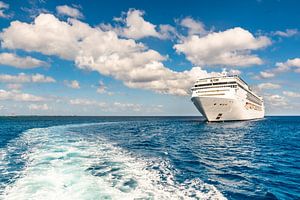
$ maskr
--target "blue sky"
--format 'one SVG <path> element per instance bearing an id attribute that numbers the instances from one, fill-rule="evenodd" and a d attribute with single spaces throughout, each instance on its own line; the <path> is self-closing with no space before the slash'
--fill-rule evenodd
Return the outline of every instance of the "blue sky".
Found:
<path id="1" fill-rule="evenodd" d="M 190 100 L 189 89 L 197 78 L 212 76 L 226 68 L 231 74 L 238 74 L 265 98 L 267 115 L 300 115 L 300 91 L 299 87 L 300 63 L 300 29 L 299 25 L 300 17 L 298 10 L 300 1 L 170 1 L 121 1 L 117 2 L 83 1 L 55 1 L 39 0 L 21 1 L 0 1 L 0 26 L 1 30 L 0 67 L 0 114 L 43 115 L 200 115 Z"/>

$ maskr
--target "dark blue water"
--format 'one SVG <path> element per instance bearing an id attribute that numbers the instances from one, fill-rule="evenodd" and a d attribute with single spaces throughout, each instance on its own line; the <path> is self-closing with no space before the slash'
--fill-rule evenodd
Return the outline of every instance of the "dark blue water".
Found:
<path id="1" fill-rule="evenodd" d="M 267 117 L 263 120 L 253 121 L 222 123 L 207 123 L 197 117 L 1 117 L 0 122 L 0 199 L 179 199 L 300 199 L 300 117 Z"/>

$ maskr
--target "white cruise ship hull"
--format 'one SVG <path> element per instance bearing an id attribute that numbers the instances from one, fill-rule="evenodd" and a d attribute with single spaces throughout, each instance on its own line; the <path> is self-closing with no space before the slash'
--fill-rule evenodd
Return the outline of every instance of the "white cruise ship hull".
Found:
<path id="1" fill-rule="evenodd" d="M 236 76 L 223 76 L 211 78 L 201 79 L 197 81 L 192 89 L 192 101 L 201 114 L 209 121 L 224 121 L 243 120 L 247 120 L 263 118 L 265 113 L 264 104 L 263 99 L 259 96 L 255 94 L 243 80 Z"/>
<path id="2" fill-rule="evenodd" d="M 240 99 L 229 98 L 211 97 L 192 97 L 192 101 L 198 110 L 207 120 L 212 122 L 219 121 L 228 121 L 243 120 L 247 120 L 263 118 L 264 116 L 264 110 L 258 111 L 260 110 L 256 110 L 249 108 L 246 107 L 246 102 Z"/>

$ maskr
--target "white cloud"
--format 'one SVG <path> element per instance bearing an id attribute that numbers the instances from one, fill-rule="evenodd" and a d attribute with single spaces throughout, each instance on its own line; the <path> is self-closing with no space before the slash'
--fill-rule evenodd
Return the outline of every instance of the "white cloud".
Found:
<path id="1" fill-rule="evenodd" d="M 8 100 L 19 101 L 32 102 L 36 102 L 43 101 L 46 100 L 42 97 L 36 96 L 31 94 L 23 93 L 22 93 L 18 91 L 8 91 L 0 89 L 0 100 Z"/>
<path id="2" fill-rule="evenodd" d="M 31 79 L 33 83 L 52 83 L 56 82 L 55 79 L 49 76 L 46 76 L 42 74 L 33 74 L 35 75 L 31 75 Z"/>
<path id="3" fill-rule="evenodd" d="M 300 73 L 300 58 L 296 58 L 292 59 L 289 59 L 285 62 L 278 62 L 276 63 L 274 68 L 266 71 L 260 72 L 260 77 L 263 78 L 269 78 L 273 77 L 277 74 L 287 72 L 292 70 L 297 73 Z"/>
<path id="4" fill-rule="evenodd" d="M 203 37 L 196 35 L 189 36 L 183 39 L 181 43 L 174 45 L 174 49 L 179 53 L 185 54 L 187 59 L 195 65 L 203 66 L 204 65 L 220 65 L 237 66 L 241 66 L 258 65 L 264 63 L 257 55 L 251 54 L 251 51 L 260 49 L 265 47 L 271 44 L 270 39 L 264 36 L 255 37 L 248 31 L 244 29 L 237 27 L 221 32 L 214 32 L 210 33 Z"/>
<path id="5" fill-rule="evenodd" d="M 18 75 L 0 74 L 0 82 L 11 83 L 50 83 L 57 82 L 52 77 L 43 75 L 41 74 L 34 74 L 30 75 L 23 73 L 19 73 Z"/>
<path id="6" fill-rule="evenodd" d="M 140 104 L 128 103 L 115 102 L 111 103 L 100 102 L 96 100 L 84 99 L 76 98 L 78 99 L 73 99 L 69 100 L 70 105 L 74 105 L 86 107 L 86 106 L 93 107 L 97 107 L 103 111 L 116 112 L 125 111 L 129 111 L 140 112 L 143 108 L 144 107 Z M 162 106 L 160 105 L 158 106 L 152 106 L 150 107 L 157 110 L 161 110 Z"/>
<path id="7" fill-rule="evenodd" d="M 230 69 L 229 72 L 230 75 L 240 75 L 243 73 L 239 70 L 235 69 Z"/>
<path id="8" fill-rule="evenodd" d="M 38 2 L 40 1 L 29 1 L 30 6 L 28 7 L 21 7 L 20 9 L 26 13 L 27 13 L 28 17 L 32 19 L 39 15 L 39 14 L 44 13 L 50 13 L 50 11 L 44 8 L 40 7 L 41 6 L 43 5 L 37 5 L 39 4 Z"/>
<path id="9" fill-rule="evenodd" d="M 158 38 L 163 39 L 170 39 L 175 38 L 178 34 L 176 30 L 173 26 L 166 24 L 161 24 L 163 25 L 159 25 L 159 29 L 160 37 Z"/>
<path id="10" fill-rule="evenodd" d="M 202 35 L 208 32 L 205 29 L 205 27 L 203 23 L 199 21 L 197 21 L 190 17 L 185 17 L 187 18 L 182 19 L 180 23 L 181 26 L 188 28 L 188 35 L 195 35 L 199 34 Z"/>
<path id="11" fill-rule="evenodd" d="M 281 86 L 277 84 L 271 83 L 262 83 L 258 85 L 258 88 L 262 90 L 273 89 L 279 89 Z"/>
<path id="12" fill-rule="evenodd" d="M 110 96 L 114 95 L 114 92 L 109 91 L 107 90 L 107 86 L 105 85 L 103 81 L 100 80 L 98 83 L 97 88 L 97 93 L 102 94 L 106 94 Z M 92 87 L 95 87 L 93 84 Z"/>
<path id="13" fill-rule="evenodd" d="M 6 10 L 9 9 L 9 4 L 7 4 L 2 1 L 0 1 L 0 18 L 9 18 L 12 16 L 10 15 L 5 13 Z"/>
<path id="14" fill-rule="evenodd" d="M 273 34 L 275 35 L 283 37 L 291 37 L 297 34 L 299 34 L 299 31 L 296 29 L 287 29 L 284 31 L 277 31 Z"/>
<path id="15" fill-rule="evenodd" d="M 263 78 L 271 78 L 275 76 L 275 74 L 273 72 L 263 71 L 261 72 L 260 73 L 260 77 Z"/>
<path id="16" fill-rule="evenodd" d="M 127 27 L 123 29 L 123 33 L 126 37 L 130 38 L 139 39 L 145 37 L 153 36 L 154 37 L 159 37 L 159 33 L 156 30 L 156 25 L 151 24 L 151 23 L 144 20 L 143 18 L 144 12 L 137 10 L 132 9 L 134 10 L 129 10 L 127 13 L 127 18 L 126 16 L 125 22 Z"/>
<path id="17" fill-rule="evenodd" d="M 40 52 L 46 55 L 55 55 L 68 60 L 73 60 L 80 69 L 96 71 L 104 75 L 113 77 L 124 82 L 125 85 L 134 88 L 138 88 L 149 89 L 159 93 L 181 95 L 187 95 L 191 84 L 198 78 L 207 77 L 213 75 L 196 66 L 190 70 L 179 72 L 174 71 L 164 66 L 163 61 L 167 58 L 154 50 L 148 48 L 143 44 L 130 39 L 122 39 L 113 31 L 105 31 L 98 27 L 94 28 L 85 23 L 79 21 L 75 19 L 69 19 L 68 22 L 61 21 L 50 14 L 41 14 L 30 24 L 17 21 L 12 22 L 10 26 L 1 33 L 2 45 L 4 48 L 17 49 L 22 49 L 28 51 L 35 51 Z M 264 38 L 254 39 L 253 49 L 263 45 L 256 44 L 264 40 Z"/>
<path id="18" fill-rule="evenodd" d="M 22 84 L 14 83 L 10 83 L 9 85 L 8 83 L 6 87 L 9 89 L 16 90 L 20 90 L 22 88 Z"/>
<path id="19" fill-rule="evenodd" d="M 97 89 L 97 93 L 98 93 L 102 94 L 108 92 L 106 90 L 107 88 L 104 83 L 103 81 L 99 81 L 99 84 Z"/>
<path id="20" fill-rule="evenodd" d="M 44 110 L 49 110 L 49 108 L 47 104 L 31 104 L 27 107 L 31 110 L 37 110 L 42 111 L 40 110 L 46 111 Z"/>
<path id="21" fill-rule="evenodd" d="M 80 89 L 80 84 L 77 80 L 73 80 L 71 81 L 65 80 L 64 83 L 65 85 L 71 88 L 76 89 Z"/>
<path id="22" fill-rule="evenodd" d="M 288 104 L 286 98 L 284 97 L 283 96 L 270 94 L 271 95 L 265 95 L 264 98 L 265 99 L 267 104 L 271 106 L 288 106 Z"/>
<path id="23" fill-rule="evenodd" d="M 0 53 L 0 65 L 4 65 L 11 66 L 18 68 L 25 69 L 30 69 L 42 66 L 46 66 L 49 64 L 45 62 L 31 57 L 29 56 L 24 57 L 20 57 L 15 54 L 11 53 Z"/>
<path id="24" fill-rule="evenodd" d="M 163 110 L 164 106 L 162 105 L 152 105 L 150 106 L 145 108 L 147 108 L 149 109 L 146 109 L 146 112 L 151 113 L 159 113 L 163 112 Z M 144 109 L 145 107 L 144 105 L 143 107 Z"/>
<path id="25" fill-rule="evenodd" d="M 124 111 L 125 110 L 131 110 L 137 112 L 141 111 L 142 107 L 142 105 L 141 104 L 137 104 L 127 103 L 114 102 L 113 105 L 114 108 L 117 108 L 118 111 L 120 109 Z"/>
<path id="26" fill-rule="evenodd" d="M 72 105 L 88 106 L 97 106 L 103 108 L 107 107 L 106 106 L 106 103 L 97 101 L 96 100 L 82 99 L 78 98 L 76 99 L 72 99 L 68 102 Z"/>
<path id="27" fill-rule="evenodd" d="M 283 91 L 283 93 L 284 95 L 289 97 L 296 98 L 300 97 L 300 93 L 289 91 Z"/>
<path id="28" fill-rule="evenodd" d="M 105 30 L 111 30 L 115 32 L 119 35 L 128 38 L 135 39 L 139 39 L 147 37 L 154 37 L 162 39 L 167 39 L 172 38 L 175 33 L 176 35 L 176 31 L 175 28 L 169 25 L 159 25 L 159 31 L 157 27 L 157 26 L 149 22 L 144 20 L 143 15 L 145 14 L 143 11 L 134 9 L 128 9 L 130 10 L 126 13 L 125 17 L 123 16 L 119 18 L 114 18 L 115 21 L 121 23 L 122 26 L 117 26 L 115 27 L 109 24 L 101 24 L 100 27 Z"/>
<path id="29" fill-rule="evenodd" d="M 57 55 L 62 58 L 70 60 L 73 60 L 78 52 L 79 51 L 78 42 L 83 33 L 81 32 L 80 27 L 75 27 L 66 22 L 62 22 L 50 14 L 41 14 L 36 17 L 33 24 L 23 23 L 19 21 L 13 21 L 8 29 L 4 29 L 0 36 L 2 41 L 1 44 L 3 48 L 16 49 L 22 49 L 26 51 L 33 51 L 40 52 L 46 55 Z"/>
<path id="30" fill-rule="evenodd" d="M 65 5 L 61 5 L 63 6 L 58 6 L 57 5 L 56 10 L 59 15 L 70 16 L 68 17 L 79 18 L 83 18 L 83 14 L 76 8 Z"/>
<path id="31" fill-rule="evenodd" d="M 300 58 L 295 58 L 293 59 L 289 59 L 285 62 L 278 62 L 276 63 L 276 67 L 274 71 L 275 72 L 285 72 L 290 70 L 294 68 L 296 73 L 297 72 L 300 73 Z"/>

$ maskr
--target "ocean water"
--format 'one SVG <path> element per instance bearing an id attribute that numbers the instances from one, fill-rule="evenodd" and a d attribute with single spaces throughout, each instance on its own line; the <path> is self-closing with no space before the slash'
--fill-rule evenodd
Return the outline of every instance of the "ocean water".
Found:
<path id="1" fill-rule="evenodd" d="M 218 123 L 207 123 L 200 117 L 1 117 L 0 122 L 0 199 L 38 199 L 64 199 L 159 199 L 300 199 L 300 117 L 267 117 L 261 120 L 253 121 Z"/>

